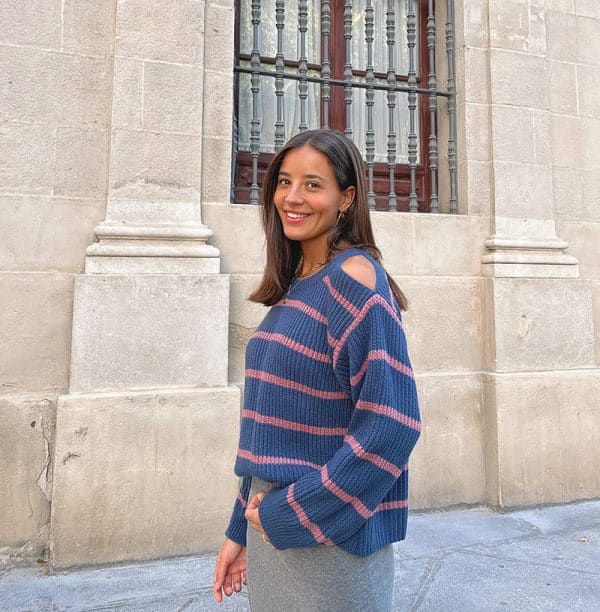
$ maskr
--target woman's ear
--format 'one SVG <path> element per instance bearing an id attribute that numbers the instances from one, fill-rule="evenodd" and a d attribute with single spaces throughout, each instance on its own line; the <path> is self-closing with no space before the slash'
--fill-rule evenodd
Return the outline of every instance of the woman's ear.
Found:
<path id="1" fill-rule="evenodd" d="M 342 210 L 347 211 L 353 202 L 356 194 L 356 190 L 355 186 L 350 186 L 345 190 L 342 202 L 342 207 L 341 205 Z"/>

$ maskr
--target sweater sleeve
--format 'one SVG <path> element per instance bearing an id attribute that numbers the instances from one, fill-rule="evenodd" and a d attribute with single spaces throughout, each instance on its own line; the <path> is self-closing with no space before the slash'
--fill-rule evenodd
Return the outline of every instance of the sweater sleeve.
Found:
<path id="1" fill-rule="evenodd" d="M 261 525 L 275 548 L 309 547 L 317 544 L 334 545 L 352 536 L 376 512 L 376 508 L 400 476 L 420 435 L 421 425 L 416 386 L 408 352 L 400 311 L 392 307 L 384 297 L 340 270 L 336 275 L 326 279 L 329 291 L 329 301 L 327 309 L 327 332 L 334 373 L 341 388 L 350 396 L 353 405 L 350 421 L 342 445 L 322 467 L 301 477 L 287 486 L 269 490 L 258 507 Z"/>
<path id="2" fill-rule="evenodd" d="M 241 478 L 239 490 L 235 501 L 230 521 L 225 533 L 228 538 L 241 545 L 246 546 L 247 520 L 244 515 L 248 500 L 251 482 L 251 476 L 245 476 Z"/>

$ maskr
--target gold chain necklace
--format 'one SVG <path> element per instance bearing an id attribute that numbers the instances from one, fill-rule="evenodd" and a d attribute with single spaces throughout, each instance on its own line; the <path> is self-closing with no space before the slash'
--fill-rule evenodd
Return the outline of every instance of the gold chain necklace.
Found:
<path id="1" fill-rule="evenodd" d="M 288 302 L 289 295 L 293 287 L 299 283 L 293 283 L 297 278 L 300 281 L 305 278 L 309 275 L 314 271 L 321 267 L 329 261 L 329 257 L 328 257 L 317 264 L 312 268 L 306 272 L 302 274 L 296 273 L 293 278 L 283 299 L 283 304 Z M 298 267 L 301 267 L 302 262 L 302 258 Z"/>

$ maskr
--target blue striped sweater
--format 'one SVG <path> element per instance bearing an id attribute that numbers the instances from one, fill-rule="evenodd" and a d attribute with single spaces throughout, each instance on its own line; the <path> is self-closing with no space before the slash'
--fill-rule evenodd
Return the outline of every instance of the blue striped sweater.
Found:
<path id="1" fill-rule="evenodd" d="M 332 544 L 360 557 L 371 554 L 389 542 L 405 539 L 408 513 L 408 459 L 422 430 L 417 393 L 400 312 L 392 293 L 383 267 L 364 249 L 354 247 L 338 254 L 316 273 L 294 284 L 287 301 L 281 300 L 272 306 L 246 344 L 245 383 L 239 445 L 233 472 L 242 478 L 225 536 L 245 546 L 248 523 L 244 515 L 252 476 L 278 484 L 267 492 L 258 508 L 261 525 L 276 549 Z M 378 276 L 375 291 L 344 272 L 341 263 L 352 255 L 365 255 L 374 266 Z"/>

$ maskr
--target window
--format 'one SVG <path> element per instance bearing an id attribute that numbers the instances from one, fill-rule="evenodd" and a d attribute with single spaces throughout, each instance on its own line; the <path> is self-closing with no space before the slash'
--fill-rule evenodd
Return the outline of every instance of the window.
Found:
<path id="1" fill-rule="evenodd" d="M 300 130 L 326 126 L 343 131 L 357 144 L 367 162 L 371 195 L 370 207 L 379 210 L 437 210 L 437 97 L 447 93 L 436 91 L 435 66 L 435 26 L 433 1 L 387 0 L 356 0 L 352 2 L 286 2 L 278 0 L 236 0 L 235 98 L 233 176 L 233 198 L 235 202 L 257 202 L 259 185 L 272 155 L 289 137 Z"/>

